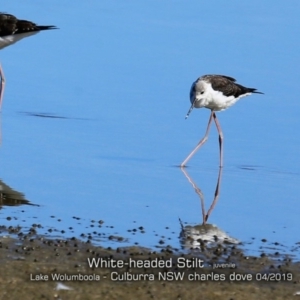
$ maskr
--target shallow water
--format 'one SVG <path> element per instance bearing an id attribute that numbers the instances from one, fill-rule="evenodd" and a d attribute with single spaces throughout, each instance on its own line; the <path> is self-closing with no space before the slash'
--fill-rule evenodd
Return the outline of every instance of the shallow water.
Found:
<path id="1" fill-rule="evenodd" d="M 4 183 L 24 194 L 26 199 L 39 206 L 2 207 L 0 218 L 2 224 L 28 226 L 34 223 L 41 223 L 46 231 L 53 227 L 66 231 L 57 233 L 71 236 L 94 230 L 90 221 L 105 220 L 101 230 L 106 235 L 115 234 L 128 238 L 128 244 L 136 242 L 143 246 L 154 247 L 163 238 L 167 244 L 180 248 L 180 220 L 186 224 L 194 225 L 203 223 L 200 198 L 178 166 L 203 135 L 209 116 L 209 110 L 194 110 L 188 120 L 183 119 L 190 105 L 188 97 L 190 85 L 198 76 L 209 73 L 225 74 L 236 78 L 241 84 L 261 90 L 266 95 L 253 95 L 243 99 L 233 107 L 218 115 L 225 136 L 224 163 L 219 201 L 207 221 L 216 225 L 236 240 L 253 243 L 247 246 L 250 252 L 258 252 L 257 240 L 264 239 L 282 244 L 289 249 L 298 241 L 299 216 L 300 142 L 297 92 L 299 71 L 294 65 L 299 59 L 299 44 L 293 33 L 300 23 L 298 16 L 300 5 L 296 0 L 289 7 L 280 2 L 271 7 L 258 1 L 247 3 L 228 3 L 223 7 L 214 7 L 209 3 L 172 3 L 130 1 L 125 3 L 89 1 L 89 6 L 82 2 L 75 2 L 71 10 L 68 4 L 44 1 L 38 5 L 23 5 L 11 0 L 1 10 L 48 25 L 56 25 L 61 29 L 40 33 L 0 52 L 7 82 L 1 119 L 0 177 Z M 206 211 L 213 199 L 218 176 L 218 137 L 213 127 L 208 141 L 189 163 L 188 173 L 204 194 Z M 145 233 L 130 231 L 141 226 L 145 229 Z M 108 246 L 112 242 L 104 240 Z"/>

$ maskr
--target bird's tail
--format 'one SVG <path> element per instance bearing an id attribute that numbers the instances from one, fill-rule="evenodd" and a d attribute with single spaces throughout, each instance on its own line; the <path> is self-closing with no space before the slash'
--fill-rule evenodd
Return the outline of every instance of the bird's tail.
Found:
<path id="1" fill-rule="evenodd" d="M 248 92 L 260 94 L 265 94 L 256 90 L 258 89 L 251 88 L 248 88 Z"/>
<path id="2" fill-rule="evenodd" d="M 41 26 L 36 26 L 38 30 L 44 30 L 59 29 L 55 26 L 51 25 L 43 25 Z"/>

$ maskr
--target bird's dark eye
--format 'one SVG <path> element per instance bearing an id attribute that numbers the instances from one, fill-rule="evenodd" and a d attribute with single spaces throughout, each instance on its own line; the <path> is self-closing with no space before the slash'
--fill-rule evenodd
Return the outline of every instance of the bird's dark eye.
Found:
<path id="1" fill-rule="evenodd" d="M 203 92 L 202 90 L 200 94 L 204 94 L 204 90 Z"/>

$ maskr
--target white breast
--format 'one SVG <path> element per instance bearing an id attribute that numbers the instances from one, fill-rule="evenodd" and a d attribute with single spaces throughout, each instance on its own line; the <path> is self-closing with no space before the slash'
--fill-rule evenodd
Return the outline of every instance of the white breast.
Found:
<path id="1" fill-rule="evenodd" d="M 249 95 L 252 93 L 247 93 L 236 98 L 233 96 L 225 96 L 222 92 L 214 90 L 211 85 L 210 83 L 203 82 L 204 92 L 204 94 L 196 93 L 195 97 L 196 99 L 194 105 L 194 107 L 198 108 L 202 108 L 204 107 L 212 110 L 219 111 L 226 109 L 234 104 L 241 98 Z"/>
<path id="2" fill-rule="evenodd" d="M 19 34 L 9 35 L 1 37 L 0 38 L 0 50 L 10 45 L 15 43 L 24 38 L 35 34 L 39 32 L 40 31 L 35 31 L 33 32 L 28 32 Z"/>

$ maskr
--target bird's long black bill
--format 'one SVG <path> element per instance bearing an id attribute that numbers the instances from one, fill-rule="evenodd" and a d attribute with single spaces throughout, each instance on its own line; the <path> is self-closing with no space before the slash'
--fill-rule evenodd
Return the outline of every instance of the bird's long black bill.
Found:
<path id="1" fill-rule="evenodd" d="M 189 116 L 194 107 L 194 103 L 193 103 L 190 108 L 189 111 L 188 111 L 186 116 L 185 118 L 186 120 Z"/>

